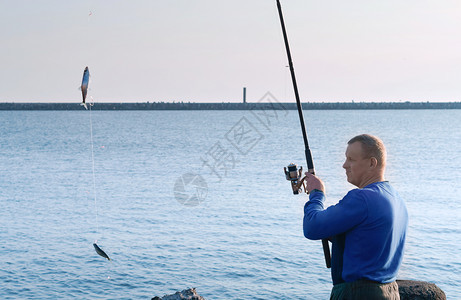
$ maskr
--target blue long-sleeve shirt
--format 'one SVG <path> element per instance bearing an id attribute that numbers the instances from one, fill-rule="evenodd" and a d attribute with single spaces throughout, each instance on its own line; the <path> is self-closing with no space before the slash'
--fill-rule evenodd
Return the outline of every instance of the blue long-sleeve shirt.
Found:
<path id="1" fill-rule="evenodd" d="M 320 239 L 331 238 L 333 242 L 332 265 L 333 284 L 344 282 L 350 282 L 360 279 L 366 279 L 384 283 L 395 281 L 402 260 L 408 220 L 408 213 L 403 200 L 387 181 L 373 183 L 361 189 L 351 190 L 339 203 L 324 210 L 323 203 L 325 199 L 324 193 L 316 190 L 310 194 L 309 199 L 304 208 L 304 222 L 303 227 L 305 237 L 309 239 Z"/>

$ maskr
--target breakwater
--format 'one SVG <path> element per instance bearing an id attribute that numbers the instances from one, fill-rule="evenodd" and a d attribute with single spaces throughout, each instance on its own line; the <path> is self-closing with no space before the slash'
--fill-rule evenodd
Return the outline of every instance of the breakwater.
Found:
<path id="1" fill-rule="evenodd" d="M 163 102 L 109 103 L 103 102 L 101 103 L 95 103 L 92 109 L 95 110 L 266 110 L 270 109 L 274 110 L 297 110 L 296 103 L 276 102 L 240 103 L 233 103 L 229 102 L 215 103 L 176 102 Z M 364 110 L 368 109 L 375 110 L 386 109 L 384 110 L 397 109 L 461 109 L 461 102 L 323 102 L 319 103 L 315 102 L 307 102 L 302 104 L 303 109 L 308 110 Z M 5 102 L 0 104 L 0 110 L 81 110 L 84 108 L 78 103 L 9 103 Z"/>

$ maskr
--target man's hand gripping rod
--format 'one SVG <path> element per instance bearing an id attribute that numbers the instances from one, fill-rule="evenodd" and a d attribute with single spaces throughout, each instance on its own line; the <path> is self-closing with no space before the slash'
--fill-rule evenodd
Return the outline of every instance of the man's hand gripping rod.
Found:
<path id="1" fill-rule="evenodd" d="M 305 147 L 305 154 L 309 173 L 315 174 L 312 156 L 309 146 L 304 121 L 301 103 L 300 102 L 299 96 L 291 54 L 289 46 L 288 39 L 284 22 L 280 1 L 277 0 L 277 4 L 281 25 L 285 44 L 293 86 L 296 99 L 298 112 L 301 125 Z M 327 268 L 331 268 L 331 259 L 329 246 L 327 238 L 322 240 L 322 241 L 325 260 Z M 295 183 L 292 179 L 292 185 L 294 193 L 296 187 L 298 192 L 301 185 L 303 183 L 304 179 L 299 179 Z M 287 174 L 287 180 L 289 175 L 288 176 L 287 171 L 285 168 L 285 174 Z M 290 164 L 289 169 L 290 171 Z"/>

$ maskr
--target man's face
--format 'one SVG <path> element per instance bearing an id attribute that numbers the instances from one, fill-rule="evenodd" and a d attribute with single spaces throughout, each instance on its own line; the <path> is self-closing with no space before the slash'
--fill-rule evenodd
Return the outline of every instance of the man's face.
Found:
<path id="1" fill-rule="evenodd" d="M 343 167 L 346 171 L 347 178 L 348 182 L 356 186 L 360 187 L 361 183 L 365 180 L 369 170 L 370 170 L 370 165 L 371 163 L 370 158 L 364 158 L 363 154 L 362 145 L 360 142 L 355 142 L 347 146 L 346 154 L 346 159 L 343 165 Z"/>

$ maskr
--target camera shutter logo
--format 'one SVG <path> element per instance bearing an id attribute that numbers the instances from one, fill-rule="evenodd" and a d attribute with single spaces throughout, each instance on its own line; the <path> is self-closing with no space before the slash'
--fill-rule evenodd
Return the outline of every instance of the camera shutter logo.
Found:
<path id="1" fill-rule="evenodd" d="M 191 173 L 186 173 L 179 177 L 176 181 L 174 188 L 174 194 L 177 201 L 183 205 L 188 206 L 197 206 L 205 200 L 208 191 L 208 187 L 206 182 L 203 177 L 197 174 Z"/>

